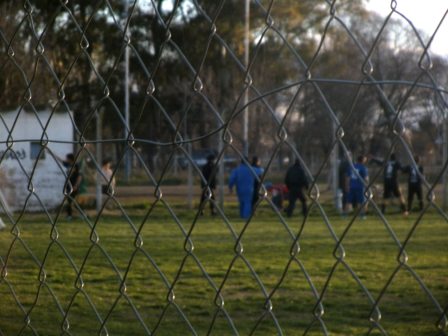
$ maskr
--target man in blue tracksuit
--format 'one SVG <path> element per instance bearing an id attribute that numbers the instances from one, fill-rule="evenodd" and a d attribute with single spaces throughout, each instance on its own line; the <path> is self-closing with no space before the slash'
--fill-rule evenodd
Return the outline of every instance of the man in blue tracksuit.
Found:
<path id="1" fill-rule="evenodd" d="M 361 213 L 361 218 L 365 218 L 365 209 L 366 205 L 364 205 L 365 199 L 365 184 L 367 184 L 369 180 L 368 171 L 367 167 L 365 166 L 366 158 L 363 154 L 357 157 L 357 162 L 353 165 L 352 169 L 351 166 L 347 172 L 347 181 L 349 193 L 347 198 L 355 210 L 358 206 L 362 206 Z"/>
<path id="2" fill-rule="evenodd" d="M 236 190 L 239 203 L 239 207 L 240 217 L 244 219 L 249 218 L 252 212 L 252 203 L 254 188 L 255 181 L 256 179 L 255 174 L 261 176 L 262 170 L 256 167 L 252 167 L 252 169 L 242 160 L 241 164 L 232 171 L 230 176 L 229 183 L 229 189 L 231 193 L 236 185 Z"/>

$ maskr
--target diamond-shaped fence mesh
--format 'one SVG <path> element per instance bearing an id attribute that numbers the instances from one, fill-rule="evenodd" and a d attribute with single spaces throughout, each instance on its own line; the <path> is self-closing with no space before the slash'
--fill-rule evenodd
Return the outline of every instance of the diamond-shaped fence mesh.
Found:
<path id="1" fill-rule="evenodd" d="M 432 17 L 434 29 L 422 31 L 403 5 L 409 1 L 381 1 L 388 14 L 384 17 L 368 9 L 367 2 L 351 0 L 299 0 L 57 1 L 1 1 L 0 6 L 0 335 L 207 335 L 293 335 L 446 335 L 448 302 L 447 124 L 448 57 L 440 47 L 448 37 L 448 4 L 442 11 L 426 2 L 419 4 L 421 16 Z"/>

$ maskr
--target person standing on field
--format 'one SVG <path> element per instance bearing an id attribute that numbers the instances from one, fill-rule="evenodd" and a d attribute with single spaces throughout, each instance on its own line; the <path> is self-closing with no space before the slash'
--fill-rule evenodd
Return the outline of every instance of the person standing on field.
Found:
<path id="1" fill-rule="evenodd" d="M 398 180 L 398 173 L 402 168 L 400 162 L 396 158 L 395 153 L 392 153 L 389 159 L 385 162 L 381 160 L 374 158 L 373 157 L 372 162 L 382 166 L 384 165 L 384 181 L 383 202 L 381 206 L 381 212 L 385 215 L 386 207 L 389 203 L 389 201 L 395 197 L 399 199 L 400 205 L 401 210 L 405 216 L 409 214 L 406 209 L 405 201 L 400 188 Z"/>
<path id="2" fill-rule="evenodd" d="M 423 168 L 419 162 L 420 160 L 418 156 L 414 156 L 414 160 L 417 165 L 409 165 L 403 168 L 403 172 L 408 174 L 408 209 L 407 207 L 408 212 L 412 212 L 412 206 L 414 195 L 417 195 L 418 202 L 418 206 L 419 212 L 423 210 L 422 184 Z"/>
<path id="3" fill-rule="evenodd" d="M 252 202 L 254 190 L 255 176 L 256 172 L 254 173 L 252 168 L 248 166 L 245 160 L 242 160 L 239 166 L 232 170 L 229 180 L 229 190 L 231 194 L 236 186 L 236 191 L 239 203 L 239 212 L 241 218 L 246 219 L 250 217 L 252 213 Z"/>
<path id="4" fill-rule="evenodd" d="M 68 196 L 67 197 L 66 214 L 67 212 L 67 220 L 71 220 L 73 217 L 73 211 L 72 206 L 73 202 L 76 198 L 79 192 L 83 177 L 81 173 L 79 165 L 75 162 L 75 158 L 74 154 L 70 153 L 66 155 L 66 159 L 64 160 L 56 156 L 55 156 L 62 164 L 66 168 L 67 174 L 67 180 L 65 186 L 65 192 Z"/>
<path id="5" fill-rule="evenodd" d="M 364 155 L 359 155 L 356 162 L 353 166 L 348 168 L 346 181 L 348 193 L 348 199 L 349 203 L 351 203 L 354 210 L 359 206 L 363 206 L 360 213 L 363 220 L 365 217 L 366 210 L 366 205 L 364 205 L 365 199 L 365 186 L 368 182 L 369 178 L 368 174 L 368 170 L 365 164 L 367 160 Z"/>
<path id="6" fill-rule="evenodd" d="M 305 173 L 298 159 L 296 159 L 295 163 L 288 169 L 284 181 L 288 189 L 288 196 L 289 202 L 287 207 L 285 210 L 287 216 L 291 217 L 295 208 L 296 202 L 298 198 L 301 201 L 302 207 L 302 212 L 303 216 L 306 216 L 308 211 L 306 198 L 305 193 L 309 186 Z"/>
<path id="7" fill-rule="evenodd" d="M 105 158 L 102 163 L 102 167 L 101 170 L 103 177 L 101 186 L 102 188 L 102 194 L 109 195 L 113 195 L 113 194 L 115 190 L 115 178 L 113 174 L 112 166 L 112 162 L 110 158 Z"/>
<path id="8" fill-rule="evenodd" d="M 207 163 L 203 166 L 201 170 L 203 178 L 201 178 L 201 186 L 202 190 L 200 203 L 202 204 L 206 199 L 207 187 L 208 186 L 211 193 L 211 197 L 210 208 L 212 216 L 216 215 L 216 211 L 214 203 L 215 199 L 216 178 L 215 155 L 211 154 L 207 156 Z M 201 215 L 203 214 L 203 210 L 201 210 Z"/>
<path id="9" fill-rule="evenodd" d="M 252 167 L 256 173 L 258 175 L 257 176 L 254 181 L 254 188 L 252 202 L 252 209 L 254 210 L 255 205 L 257 202 L 259 198 L 259 190 L 260 184 L 259 179 L 263 173 L 265 171 L 264 170 L 261 166 L 261 160 L 256 156 L 254 156 L 251 163 Z"/>

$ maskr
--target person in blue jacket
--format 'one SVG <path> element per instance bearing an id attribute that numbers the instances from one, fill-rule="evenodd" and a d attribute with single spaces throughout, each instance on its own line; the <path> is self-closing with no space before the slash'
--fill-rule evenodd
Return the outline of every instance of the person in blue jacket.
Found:
<path id="1" fill-rule="evenodd" d="M 231 193 L 233 192 L 233 189 L 236 185 L 236 191 L 239 203 L 239 207 L 240 217 L 244 219 L 249 218 L 252 212 L 252 202 L 254 190 L 255 181 L 256 179 L 255 175 L 261 175 L 261 169 L 254 167 L 249 167 L 246 162 L 247 161 L 242 160 L 239 166 L 232 170 L 230 177 L 228 186 Z"/>
<path id="2" fill-rule="evenodd" d="M 353 209 L 355 209 L 359 206 L 362 206 L 361 213 L 361 218 L 365 218 L 366 207 L 365 200 L 365 186 L 369 181 L 368 169 L 365 164 L 367 160 L 366 156 L 362 155 L 359 155 L 355 164 L 354 162 L 353 168 L 350 167 L 347 172 L 347 188 L 349 191 L 348 197 L 349 201 L 352 205 Z"/>

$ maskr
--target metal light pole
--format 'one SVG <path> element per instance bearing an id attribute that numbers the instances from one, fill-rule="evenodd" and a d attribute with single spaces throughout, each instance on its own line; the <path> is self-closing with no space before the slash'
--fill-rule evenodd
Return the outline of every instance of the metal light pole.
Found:
<path id="1" fill-rule="evenodd" d="M 332 166 L 331 186 L 333 194 L 336 209 L 342 213 L 343 209 L 342 208 L 342 201 L 341 203 L 338 191 L 338 185 L 340 184 L 339 177 L 339 143 L 337 140 L 337 136 L 336 134 L 338 125 L 337 125 L 336 121 L 333 121 L 332 126 L 332 130 L 333 140 L 335 144 L 334 148 L 333 148 L 331 156 Z"/>
<path id="2" fill-rule="evenodd" d="M 96 160 L 99 165 L 102 165 L 102 114 L 100 110 L 97 110 L 96 115 L 96 140 L 97 138 L 96 147 Z M 102 207 L 103 202 L 102 195 L 102 191 L 103 177 L 100 170 L 97 170 L 96 175 L 96 210 L 98 215 Z"/>
<path id="3" fill-rule="evenodd" d="M 442 138 L 442 167 L 448 159 L 448 122 L 446 118 L 446 116 L 443 121 L 443 125 L 442 130 L 443 133 Z M 442 207 L 445 211 L 447 209 L 448 199 L 448 180 L 447 173 L 446 170 L 443 174 L 442 178 L 442 182 L 443 188 L 442 186 L 443 193 Z"/>
<path id="4" fill-rule="evenodd" d="M 246 106 L 245 110 L 243 114 L 243 152 L 244 156 L 248 157 L 249 151 L 248 127 L 249 119 L 249 107 L 245 105 L 247 105 L 249 101 L 249 88 L 246 88 L 244 95 L 244 106 Z M 245 0 L 245 23 L 244 52 L 244 62 L 247 70 L 249 66 L 249 39 L 250 17 L 250 0 Z"/>
<path id="5" fill-rule="evenodd" d="M 192 209 L 193 207 L 193 172 L 192 161 L 191 163 L 189 159 L 188 161 L 187 170 L 187 205 L 188 209 Z M 190 158 L 192 157 L 192 146 L 189 140 L 188 133 L 188 111 L 187 108 L 185 112 L 184 129 L 184 137 L 186 141 L 187 139 L 187 151 Z M 186 102 L 184 104 L 185 107 L 187 105 Z M 186 101 L 186 96 L 184 96 L 184 98 Z"/>
<path id="6" fill-rule="evenodd" d="M 218 204 L 221 209 L 224 209 L 224 200 L 225 178 L 225 158 L 223 154 L 221 161 L 220 159 L 217 170 L 218 182 Z M 222 153 L 222 152 L 224 148 L 223 137 L 223 133 L 219 133 L 218 138 L 218 153 Z M 218 128 L 222 125 L 218 124 Z"/>
<path id="7" fill-rule="evenodd" d="M 124 75 L 124 103 L 125 125 L 125 131 L 124 133 L 125 139 L 128 139 L 130 131 L 130 123 L 129 100 L 129 48 L 128 44 L 130 39 L 130 35 L 128 30 L 125 31 L 127 44 L 125 48 L 124 55 L 125 70 Z M 131 156 L 128 150 L 127 146 L 125 146 L 125 155 L 124 159 L 125 167 L 125 181 L 129 183 L 131 172 Z M 125 0 L 125 12 L 126 20 L 128 19 L 129 11 L 129 7 L 128 0 Z"/>

